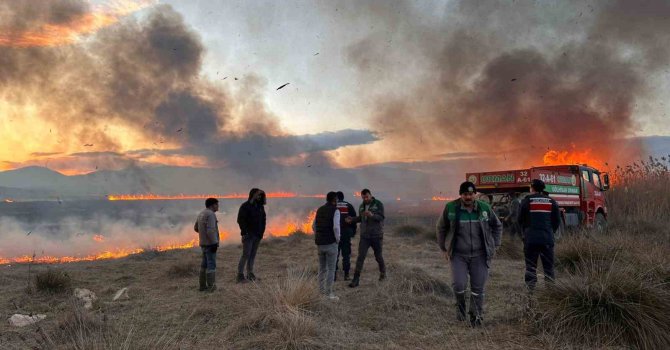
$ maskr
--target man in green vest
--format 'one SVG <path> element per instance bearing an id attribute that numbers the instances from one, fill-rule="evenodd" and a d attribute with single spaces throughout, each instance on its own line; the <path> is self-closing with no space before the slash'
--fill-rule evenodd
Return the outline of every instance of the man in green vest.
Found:
<path id="1" fill-rule="evenodd" d="M 483 316 L 484 292 L 492 257 L 501 243 L 502 224 L 488 203 L 475 199 L 476 189 L 474 184 L 468 181 L 461 184 L 459 191 L 460 198 L 446 204 L 445 208 L 437 223 L 437 235 L 439 246 L 448 262 L 451 262 L 452 277 L 457 307 L 457 319 L 464 322 L 466 318 L 466 292 L 468 275 L 470 279 L 470 304 L 469 308 L 470 322 L 472 327 L 482 326 Z"/>

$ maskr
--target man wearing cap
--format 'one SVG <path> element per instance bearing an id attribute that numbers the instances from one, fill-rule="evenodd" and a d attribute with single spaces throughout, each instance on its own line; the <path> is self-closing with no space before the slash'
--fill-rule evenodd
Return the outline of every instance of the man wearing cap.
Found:
<path id="1" fill-rule="evenodd" d="M 475 199 L 476 189 L 474 184 L 468 181 L 461 184 L 459 191 L 460 198 L 446 204 L 443 214 L 439 217 L 437 225 L 437 236 L 439 247 L 444 253 L 446 260 L 451 263 L 452 276 L 457 306 L 457 319 L 463 322 L 466 318 L 466 303 L 465 296 L 468 278 L 470 276 L 470 303 L 469 310 L 471 327 L 482 326 L 482 319 L 485 286 L 492 258 L 497 248 L 501 245 L 502 224 L 488 203 Z"/>
<path id="2" fill-rule="evenodd" d="M 545 186 L 544 182 L 538 179 L 534 179 L 531 184 L 531 194 L 522 200 L 518 220 L 523 232 L 524 244 L 525 266 L 526 264 L 525 279 L 526 285 L 531 292 L 533 291 L 537 282 L 537 272 L 536 274 L 538 256 L 541 259 L 545 276 L 545 281 L 552 282 L 554 278 L 554 232 L 559 228 L 561 219 L 559 208 L 558 204 L 544 192 Z"/>

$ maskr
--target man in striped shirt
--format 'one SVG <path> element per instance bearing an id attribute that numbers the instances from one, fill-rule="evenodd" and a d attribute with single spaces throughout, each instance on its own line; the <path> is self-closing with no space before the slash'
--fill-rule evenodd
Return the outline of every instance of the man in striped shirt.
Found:
<path id="1" fill-rule="evenodd" d="M 524 250 L 526 270 L 525 275 L 525 284 L 532 293 L 537 283 L 537 265 L 538 257 L 541 259 L 546 281 L 551 283 L 554 279 L 554 232 L 559 228 L 561 217 L 558 204 L 544 192 L 545 186 L 544 182 L 538 179 L 534 179 L 531 184 L 531 194 L 526 197 L 521 203 L 518 221 L 522 228 L 524 243 Z"/>

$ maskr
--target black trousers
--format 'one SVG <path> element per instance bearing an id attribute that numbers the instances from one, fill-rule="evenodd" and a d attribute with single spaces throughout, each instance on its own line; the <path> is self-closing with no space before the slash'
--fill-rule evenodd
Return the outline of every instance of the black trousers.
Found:
<path id="1" fill-rule="evenodd" d="M 351 236 L 347 234 L 343 234 L 341 237 L 338 248 L 338 254 L 336 264 L 336 272 L 339 268 L 339 264 L 340 254 L 342 257 L 342 268 L 344 272 L 348 274 L 350 270 L 351 246 Z"/>
<path id="2" fill-rule="evenodd" d="M 526 267 L 525 276 L 525 282 L 528 288 L 532 290 L 535 288 L 537 281 L 537 268 L 538 256 L 542 262 L 545 277 L 545 281 L 551 283 L 554 279 L 554 249 L 553 245 L 540 245 L 526 244 L 524 247 L 525 263 Z"/>
<path id="3" fill-rule="evenodd" d="M 242 255 L 238 264 L 238 274 L 243 274 L 245 265 L 246 266 L 247 273 L 253 273 L 256 254 L 260 244 L 261 238 L 256 236 L 250 235 L 249 234 L 242 237 L 242 241 L 243 247 Z"/>
<path id="4" fill-rule="evenodd" d="M 358 253 L 356 264 L 355 273 L 359 275 L 362 271 L 365 259 L 368 251 L 371 246 L 376 260 L 379 266 L 380 273 L 385 273 L 385 265 L 382 253 L 383 238 L 379 237 L 371 238 L 367 238 L 361 237 L 359 242 Z"/>

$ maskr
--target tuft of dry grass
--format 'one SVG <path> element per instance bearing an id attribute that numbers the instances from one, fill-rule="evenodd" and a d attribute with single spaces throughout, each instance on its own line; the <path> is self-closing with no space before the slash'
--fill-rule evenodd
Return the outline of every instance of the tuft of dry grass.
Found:
<path id="1" fill-rule="evenodd" d="M 167 272 L 169 276 L 176 277 L 187 277 L 196 276 L 198 273 L 198 268 L 194 262 L 186 261 L 181 261 L 173 264 L 169 267 Z"/>
<path id="2" fill-rule="evenodd" d="M 667 331 L 670 320 L 670 292 L 658 284 L 651 283 L 637 272 L 634 267 L 613 258 L 607 266 L 598 261 L 558 279 L 555 284 L 539 291 L 537 295 L 537 319 L 536 326 L 540 331 L 547 332 L 560 339 L 578 344 L 598 346 L 620 345 L 643 349 L 658 349 L 670 347 L 670 335 Z"/>
<path id="3" fill-rule="evenodd" d="M 71 289 L 72 281 L 70 275 L 66 271 L 58 269 L 47 268 L 47 270 L 36 274 L 34 278 L 35 287 L 39 291 L 51 293 L 61 293 L 69 291 Z"/>
<path id="4" fill-rule="evenodd" d="M 321 298 L 316 281 L 313 274 L 305 270 L 289 270 L 288 276 L 267 287 L 257 284 L 253 284 L 244 296 L 242 301 L 247 307 L 243 315 L 226 327 L 223 332 L 224 336 L 240 348 L 308 349 L 317 348 L 316 335 L 316 322 L 314 310 Z"/>

